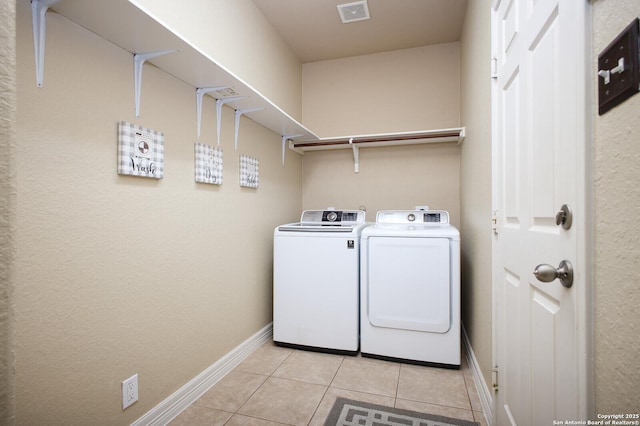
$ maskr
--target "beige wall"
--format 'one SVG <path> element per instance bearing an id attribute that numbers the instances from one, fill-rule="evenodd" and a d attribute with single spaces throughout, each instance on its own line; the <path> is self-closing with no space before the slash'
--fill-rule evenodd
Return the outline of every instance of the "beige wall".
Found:
<path id="1" fill-rule="evenodd" d="M 342 209 L 357 209 L 361 206 L 366 207 L 366 221 L 375 221 L 376 212 L 380 210 L 397 209 L 412 209 L 417 205 L 428 205 L 433 209 L 440 209 L 449 211 L 452 223 L 459 227 L 460 195 L 459 189 L 460 147 L 454 144 L 435 144 L 427 145 L 375 148 L 361 148 L 359 152 L 359 174 L 354 173 L 353 155 L 351 150 L 340 150 L 307 152 L 304 156 L 303 209 L 322 209 L 330 206 Z"/>
<path id="2" fill-rule="evenodd" d="M 459 126 L 460 111 L 459 62 L 459 42 L 342 59 L 303 64 L 303 116 L 305 125 L 322 137 L 449 128 Z M 311 151 L 304 154 L 303 209 L 317 209 L 332 206 L 338 208 L 367 208 L 367 221 L 374 221 L 376 212 L 385 209 L 411 209 L 418 205 L 428 205 L 432 208 L 449 210 L 453 224 L 459 226 L 459 163 L 460 147 L 454 144 L 423 145 L 371 148 L 361 148 L 359 152 L 359 173 L 355 174 L 352 150 Z M 441 67 L 450 70 L 444 74 Z"/>
<path id="3" fill-rule="evenodd" d="M 322 138 L 350 135 L 412 131 L 458 127 L 460 123 L 460 43 L 449 43 L 438 45 L 304 64 L 302 68 L 303 82 L 303 124 Z"/>
<path id="4" fill-rule="evenodd" d="M 461 43 L 461 60 L 462 124 L 466 130 L 466 139 L 462 146 L 461 165 L 461 225 L 463 322 L 486 383 L 491 386 L 492 358 L 492 241 L 491 222 L 492 214 L 491 201 L 492 197 L 491 162 L 491 81 L 488 76 L 490 71 L 491 39 L 491 0 L 478 0 L 468 2 Z"/>
<path id="5" fill-rule="evenodd" d="M 296 120 L 301 122 L 301 65 L 290 49 L 278 35 L 251 0 L 197 0 L 175 1 L 137 0 L 132 3 L 137 3 L 146 11 L 225 68 L 270 100 Z"/>
<path id="6" fill-rule="evenodd" d="M 0 425 L 13 425 L 15 404 L 14 397 L 14 365 L 13 342 L 14 336 L 13 303 L 14 268 L 13 269 L 15 222 L 15 175 L 14 171 L 15 153 L 16 80 L 15 23 L 15 1 L 0 2 L 0 65 L 0 125 Z"/>
<path id="7" fill-rule="evenodd" d="M 102 424 L 117 425 L 130 424 L 271 321 L 272 234 L 276 224 L 296 220 L 301 209 L 301 158 L 289 154 L 285 168 L 281 164 L 280 136 L 243 118 L 239 152 L 233 149 L 233 111 L 225 108 L 223 115 L 224 183 L 221 187 L 194 183 L 195 89 L 151 66 L 145 66 L 142 117 L 134 117 L 132 55 L 56 14 L 47 15 L 47 48 L 44 88 L 36 89 L 29 1 L 17 3 L 18 102 L 16 163 L 17 191 L 15 246 L 15 359 L 17 424 Z M 121 119 L 165 132 L 165 177 L 161 180 L 119 176 L 116 169 L 117 124 Z M 260 186 L 257 190 L 238 187 L 238 154 L 251 155 L 260 159 Z M 138 372 L 141 400 L 123 412 L 121 406 L 121 381 Z M 202 142 L 216 144 L 215 111 L 213 99 L 205 97 Z"/>
<path id="8" fill-rule="evenodd" d="M 594 106 L 595 142 L 594 156 L 595 250 L 594 280 L 595 286 L 595 328 L 594 332 L 595 354 L 595 413 L 637 413 L 640 402 L 638 387 L 640 383 L 640 342 L 637 337 L 640 326 L 640 285 L 640 226 L 638 220 L 640 209 L 640 144 L 638 138 L 640 131 L 640 95 L 636 95 L 602 116 L 597 116 L 597 106 Z M 594 0 L 593 5 L 593 25 L 594 29 L 592 69 L 597 71 L 597 56 L 616 36 L 640 14 L 640 3 L 636 0 L 622 0 L 614 1 Z M 597 76 L 594 72 L 593 93 L 597 104 Z"/>

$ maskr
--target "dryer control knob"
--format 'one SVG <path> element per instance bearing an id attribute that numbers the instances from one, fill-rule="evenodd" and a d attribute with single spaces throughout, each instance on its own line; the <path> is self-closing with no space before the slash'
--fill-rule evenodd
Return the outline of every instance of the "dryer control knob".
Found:
<path id="1" fill-rule="evenodd" d="M 407 216 L 407 219 L 411 222 L 415 221 L 416 217 L 415 214 L 412 213 Z"/>

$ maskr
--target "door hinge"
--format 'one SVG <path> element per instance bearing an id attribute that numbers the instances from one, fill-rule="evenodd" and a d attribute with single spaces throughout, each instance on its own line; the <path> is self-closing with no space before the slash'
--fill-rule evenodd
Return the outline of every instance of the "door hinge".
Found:
<path id="1" fill-rule="evenodd" d="M 492 214 L 492 229 L 494 234 L 498 234 L 498 213 L 496 209 Z"/>
<path id="2" fill-rule="evenodd" d="M 497 79 L 498 77 L 498 61 L 496 57 L 492 57 L 491 60 L 491 78 L 493 79 Z"/>
<path id="3" fill-rule="evenodd" d="M 497 366 L 495 366 L 492 370 L 492 388 L 494 392 L 497 392 L 499 388 L 498 381 L 498 374 L 499 370 Z"/>

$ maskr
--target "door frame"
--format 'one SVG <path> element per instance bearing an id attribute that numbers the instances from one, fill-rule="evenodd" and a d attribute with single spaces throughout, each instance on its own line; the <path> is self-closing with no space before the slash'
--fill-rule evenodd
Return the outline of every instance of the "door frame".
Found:
<path id="1" fill-rule="evenodd" d="M 580 66 L 583 72 L 575 76 L 584 89 L 575 101 L 583 106 L 583 114 L 577 118 L 576 131 L 580 133 L 579 138 L 585 142 L 577 147 L 576 155 L 583 160 L 577 162 L 577 201 L 575 211 L 584 216 L 575 222 L 577 241 L 577 255 L 575 269 L 576 281 L 578 285 L 576 297 L 576 330 L 578 385 L 579 412 L 584 421 L 595 417 L 595 393 L 593 363 L 593 332 L 594 326 L 593 303 L 593 266 L 595 209 L 593 199 L 593 156 L 594 90 L 593 55 L 592 6 L 589 0 L 578 1 L 579 19 L 584 25 L 576 25 L 576 43 L 583 42 L 578 51 Z M 494 75 L 494 63 L 497 57 L 497 20 L 496 11 L 503 0 L 491 0 L 491 57 L 492 63 L 491 112 L 492 208 L 494 221 L 499 218 L 497 211 L 500 201 L 501 182 L 498 167 L 498 138 L 501 126 L 496 99 L 499 94 L 497 79 Z M 496 232 L 492 239 L 492 369 L 492 385 L 494 390 L 492 411 L 489 421 L 496 425 L 498 399 L 496 394 L 500 367 L 497 363 L 500 346 L 497 318 L 500 307 L 500 269 L 497 264 Z M 493 225 L 498 232 L 500 223 Z"/>

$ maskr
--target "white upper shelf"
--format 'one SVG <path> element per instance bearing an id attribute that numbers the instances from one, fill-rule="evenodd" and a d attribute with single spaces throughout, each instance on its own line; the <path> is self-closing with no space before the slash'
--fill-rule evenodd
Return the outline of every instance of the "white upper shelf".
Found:
<path id="1" fill-rule="evenodd" d="M 320 138 L 289 115 L 255 89 L 203 52 L 166 27 L 128 0 L 39 0 L 45 2 L 52 2 L 51 9 L 102 37 L 134 55 L 173 50 L 174 52 L 150 58 L 146 61 L 195 88 L 230 87 L 209 94 L 219 100 L 224 98 L 224 103 L 259 124 L 282 136 L 283 160 L 286 140 L 289 140 L 289 148 L 301 154 L 305 151 L 352 148 L 357 157 L 357 147 L 403 145 L 448 142 L 461 143 L 464 138 L 464 127 L 459 128 L 324 138 Z M 141 97 L 144 98 L 144 86 Z"/>
<path id="2" fill-rule="evenodd" d="M 434 143 L 450 143 L 454 142 L 459 144 L 464 140 L 465 134 L 465 127 L 409 132 L 387 133 L 351 136 L 347 136 L 332 138 L 324 138 L 312 140 L 289 141 L 290 148 L 300 153 L 313 150 L 350 149 L 357 147 L 374 147 Z"/>
<path id="3" fill-rule="evenodd" d="M 162 70 L 196 88 L 219 86 L 228 86 L 233 89 L 212 96 L 218 99 L 228 97 L 239 97 L 226 104 L 236 110 L 251 110 L 246 117 L 282 136 L 293 135 L 297 138 L 308 140 L 318 140 L 317 136 L 294 119 L 255 89 L 194 46 L 190 44 L 127 0 L 62 0 L 52 5 L 51 9 L 95 33 L 125 50 L 133 54 L 147 53 L 177 49 L 176 52 L 146 60 Z M 144 84 L 142 84 L 142 98 L 144 99 Z M 194 90 L 194 103 L 196 98 Z"/>

